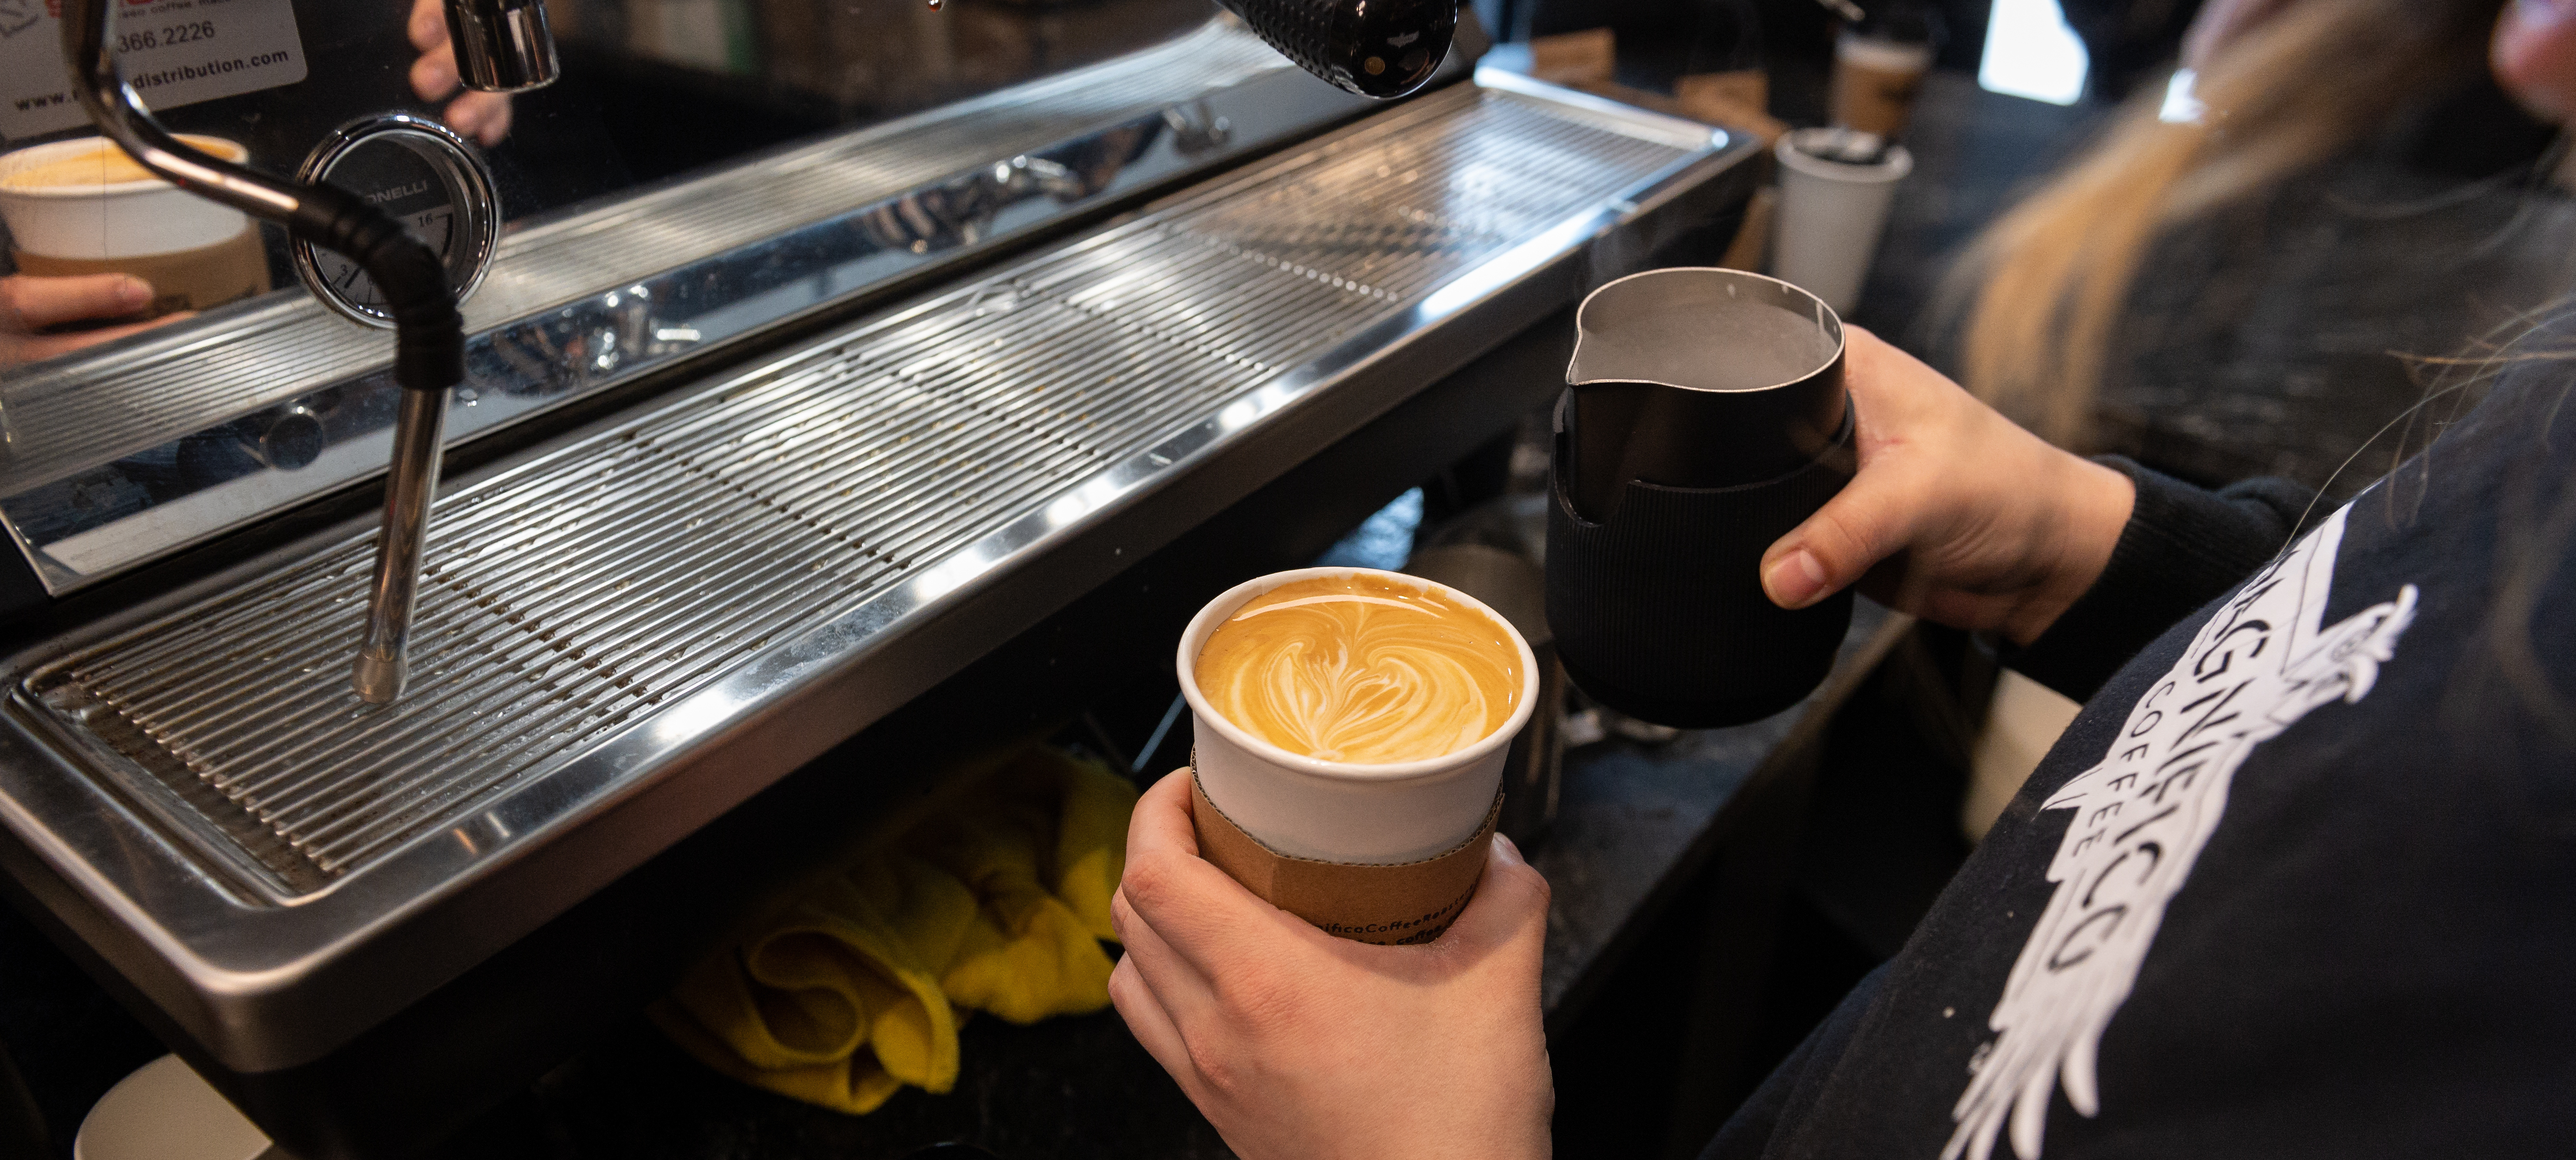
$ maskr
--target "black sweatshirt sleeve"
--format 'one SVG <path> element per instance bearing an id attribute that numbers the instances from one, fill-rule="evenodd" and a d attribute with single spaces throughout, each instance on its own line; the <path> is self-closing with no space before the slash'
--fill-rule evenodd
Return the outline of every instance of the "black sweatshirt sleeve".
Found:
<path id="1" fill-rule="evenodd" d="M 2106 455 L 2096 460 L 2128 475 L 2136 485 L 2136 504 L 2103 575 L 2045 634 L 2005 660 L 2016 671 L 2077 701 L 2088 700 L 2119 668 L 2173 624 L 2234 587 L 2291 543 L 2316 494 L 2294 483 L 2272 478 L 2248 480 L 2213 493 L 2150 470 L 2124 458 Z"/>
<path id="2" fill-rule="evenodd" d="M 1862 980 L 1733 1114 L 1700 1154 L 1700 1160 L 1759 1160 L 1774 1153 L 1779 1127 L 1800 1121 L 1814 1107 L 1822 1080 L 1832 1072 L 1889 969 L 1884 962 Z"/>

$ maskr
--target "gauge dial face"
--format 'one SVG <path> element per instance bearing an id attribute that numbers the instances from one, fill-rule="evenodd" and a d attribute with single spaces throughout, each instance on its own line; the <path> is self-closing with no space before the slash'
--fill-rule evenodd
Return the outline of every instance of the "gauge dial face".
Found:
<path id="1" fill-rule="evenodd" d="M 440 256 L 460 300 L 478 284 L 492 257 L 501 214 L 488 170 L 471 148 L 441 125 L 408 116 L 388 116 L 344 128 L 318 148 L 305 167 L 304 180 L 321 180 L 360 197 L 393 217 Z M 299 273 L 315 296 L 341 313 L 371 326 L 392 325 L 384 296 L 358 264 L 345 256 L 298 240 L 293 250 Z"/>

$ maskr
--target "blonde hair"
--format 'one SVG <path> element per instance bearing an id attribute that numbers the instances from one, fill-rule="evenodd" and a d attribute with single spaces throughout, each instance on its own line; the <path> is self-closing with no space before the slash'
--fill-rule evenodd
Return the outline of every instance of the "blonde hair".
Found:
<path id="1" fill-rule="evenodd" d="M 2268 190 L 2294 174 L 2324 162 L 2414 99 L 2484 66 L 2487 36 L 2504 0 L 2302 0 L 2220 50 L 2199 71 L 2196 94 L 2208 111 L 2193 123 L 2160 120 L 2159 102 L 2143 95 L 2119 112 L 2111 128 L 2073 165 L 1990 227 L 1955 268 L 1944 298 L 1967 306 L 1960 338 L 1960 376 L 1971 389 L 2043 436 L 2071 448 L 2089 443 L 2095 404 L 2132 285 L 2151 246 L 2171 229 Z"/>

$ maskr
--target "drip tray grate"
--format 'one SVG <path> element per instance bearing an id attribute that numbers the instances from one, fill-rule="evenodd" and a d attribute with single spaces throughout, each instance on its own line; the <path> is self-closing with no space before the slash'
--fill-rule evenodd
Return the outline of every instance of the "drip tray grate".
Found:
<path id="1" fill-rule="evenodd" d="M 1412 303 L 1453 276 L 1683 159 L 1688 150 L 1552 113 L 1533 101 L 1463 86 L 1387 115 L 1365 132 L 1265 165 L 1217 193 L 1028 263 L 922 309 L 832 340 L 787 363 L 653 411 L 623 427 L 441 498 L 437 506 L 409 693 L 390 708 L 363 708 L 345 688 L 374 539 L 352 539 L 39 670 L 23 690 L 42 712 L 218 865 L 280 897 L 310 893 L 563 763 L 668 701 L 738 668 L 773 641 L 852 608 Z"/>

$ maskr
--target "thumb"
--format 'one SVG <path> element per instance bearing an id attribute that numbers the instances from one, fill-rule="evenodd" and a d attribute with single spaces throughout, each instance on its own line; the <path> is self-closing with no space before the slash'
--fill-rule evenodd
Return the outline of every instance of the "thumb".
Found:
<path id="1" fill-rule="evenodd" d="M 141 279 L 122 273 L 65 277 L 27 277 L 20 280 L 18 292 L 13 296 L 22 323 L 32 331 L 67 322 L 124 317 L 138 312 L 151 303 L 154 289 Z"/>
<path id="2" fill-rule="evenodd" d="M 448 31 L 439 0 L 416 0 L 407 27 L 407 35 L 413 47 L 422 52 L 431 51 L 447 43 Z"/>
<path id="3" fill-rule="evenodd" d="M 1515 844 L 1498 832 L 1493 836 L 1484 873 L 1469 904 L 1437 942 L 1457 946 L 1482 948 L 1502 945 L 1521 937 L 1542 938 L 1551 890 L 1544 877 L 1523 859 Z"/>
<path id="4" fill-rule="evenodd" d="M 1906 486 L 1887 465 L 1867 464 L 1846 487 L 1809 518 L 1773 544 L 1764 555 L 1759 571 L 1765 592 L 1774 603 L 1785 609 L 1803 609 L 1857 582 L 1865 573 L 1909 542 L 1926 490 Z"/>

